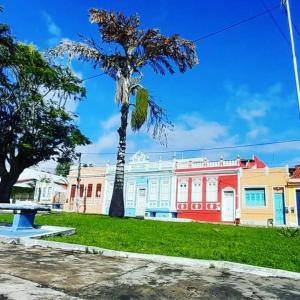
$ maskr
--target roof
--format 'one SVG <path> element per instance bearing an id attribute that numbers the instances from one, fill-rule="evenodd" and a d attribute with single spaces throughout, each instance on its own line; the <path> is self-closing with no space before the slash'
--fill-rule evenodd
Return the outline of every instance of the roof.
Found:
<path id="1" fill-rule="evenodd" d="M 294 179 L 299 178 L 300 180 L 300 166 L 295 166 L 295 171 L 294 169 L 292 176 L 290 177 Z"/>
<path id="2" fill-rule="evenodd" d="M 20 183 L 36 181 L 44 181 L 42 180 L 58 183 L 56 184 L 60 184 L 67 185 L 68 183 L 67 178 L 53 174 L 28 168 L 21 173 L 18 180 L 16 184 L 17 185 Z"/>

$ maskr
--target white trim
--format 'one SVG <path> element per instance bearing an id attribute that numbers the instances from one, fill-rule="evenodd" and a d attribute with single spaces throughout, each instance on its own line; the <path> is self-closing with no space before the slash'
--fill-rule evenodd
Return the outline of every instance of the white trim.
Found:
<path id="1" fill-rule="evenodd" d="M 239 169 L 240 168 L 230 169 L 222 169 L 218 168 L 220 169 L 211 170 L 207 170 L 203 169 L 199 170 L 183 171 L 176 171 L 175 169 L 175 175 L 179 177 L 180 176 L 189 176 L 196 175 L 207 176 L 212 175 L 224 176 L 229 175 L 236 174 Z M 226 171 L 230 171 L 231 172 L 226 172 Z"/>

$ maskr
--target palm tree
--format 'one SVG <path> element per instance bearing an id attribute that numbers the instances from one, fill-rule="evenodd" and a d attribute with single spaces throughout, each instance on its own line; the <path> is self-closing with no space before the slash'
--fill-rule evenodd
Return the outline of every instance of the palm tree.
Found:
<path id="1" fill-rule="evenodd" d="M 153 137 L 161 139 L 166 138 L 165 129 L 170 126 L 165 114 L 165 110 L 158 106 L 141 84 L 143 66 L 150 66 L 155 72 L 163 75 L 168 72 L 173 74 L 176 66 L 182 73 L 198 63 L 194 42 L 182 38 L 176 34 L 169 37 L 162 35 L 158 29 L 139 30 L 140 19 L 138 15 L 124 16 L 121 12 L 117 13 L 104 10 L 90 9 L 90 22 L 98 26 L 101 44 L 97 44 L 93 39 L 88 39 L 81 36 L 82 42 L 64 41 L 49 52 L 54 56 L 61 56 L 67 54 L 71 58 L 77 58 L 82 61 L 92 62 L 94 68 L 100 68 L 116 82 L 115 102 L 120 105 L 121 119 L 121 124 L 118 130 L 119 140 L 114 187 L 109 212 L 109 216 L 124 217 L 124 202 L 123 195 L 126 136 L 129 112 L 132 108 L 131 125 L 134 131 L 139 130 L 148 117 L 148 125 L 153 127 Z M 101 47 L 104 42 L 114 46 L 114 51 L 110 52 Z M 136 102 L 132 103 L 131 98 L 136 94 Z"/>

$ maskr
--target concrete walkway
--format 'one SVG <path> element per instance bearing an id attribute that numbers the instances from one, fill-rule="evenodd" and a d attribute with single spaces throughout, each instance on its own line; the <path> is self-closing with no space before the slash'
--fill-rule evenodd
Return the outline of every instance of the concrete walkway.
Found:
<path id="1" fill-rule="evenodd" d="M 240 273 L 235 275 L 227 270 L 184 267 L 133 259 L 104 257 L 97 254 L 89 254 L 59 250 L 36 247 L 28 248 L 18 245 L 0 244 L 0 300 L 13 299 L 121 299 L 229 299 L 300 299 L 300 281 L 287 279 L 262 277 Z"/>

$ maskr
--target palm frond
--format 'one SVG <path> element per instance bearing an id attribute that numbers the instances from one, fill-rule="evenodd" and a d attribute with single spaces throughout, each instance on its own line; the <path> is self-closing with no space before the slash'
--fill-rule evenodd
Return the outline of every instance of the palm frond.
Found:
<path id="1" fill-rule="evenodd" d="M 77 58 L 78 60 L 91 62 L 95 65 L 99 64 L 103 59 L 105 55 L 99 52 L 96 48 L 92 47 L 91 47 L 85 43 L 75 42 L 68 40 L 63 40 L 59 45 L 54 48 L 50 49 L 48 52 L 51 56 L 56 57 L 60 57 L 66 55 L 70 58 L 73 59 L 73 58 Z"/>
<path id="2" fill-rule="evenodd" d="M 195 45 L 192 41 L 184 39 L 175 34 L 170 37 L 163 36 L 158 29 L 151 29 L 144 32 L 141 36 L 139 43 L 139 45 L 143 50 L 142 60 L 144 61 L 144 64 L 149 64 L 154 70 L 156 72 L 163 74 L 167 71 L 172 74 L 174 71 L 172 64 L 178 67 L 180 72 L 184 72 L 198 63 L 198 60 L 195 48 Z"/>

